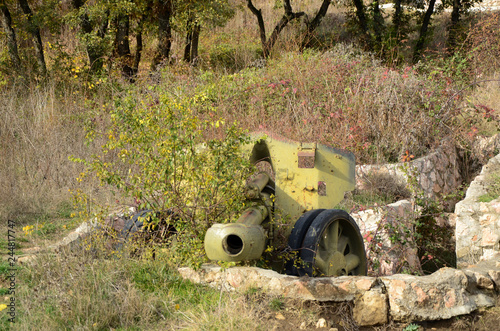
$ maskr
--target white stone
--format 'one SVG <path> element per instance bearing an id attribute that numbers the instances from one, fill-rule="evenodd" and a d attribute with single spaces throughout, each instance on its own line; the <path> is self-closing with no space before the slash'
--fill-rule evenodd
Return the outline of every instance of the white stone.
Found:
<path id="1" fill-rule="evenodd" d="M 316 328 L 324 328 L 328 326 L 327 322 L 324 318 L 320 318 L 316 324 Z"/>

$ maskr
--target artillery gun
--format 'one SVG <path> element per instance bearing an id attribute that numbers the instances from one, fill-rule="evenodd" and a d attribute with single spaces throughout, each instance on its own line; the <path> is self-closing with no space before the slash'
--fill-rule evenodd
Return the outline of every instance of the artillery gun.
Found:
<path id="1" fill-rule="evenodd" d="M 245 210 L 235 223 L 215 224 L 206 232 L 204 244 L 207 256 L 210 260 L 225 261 L 245 261 L 259 259 L 263 254 L 268 243 L 274 241 L 273 216 L 273 208 L 278 208 L 288 214 L 293 223 L 287 233 L 289 249 L 295 253 L 284 263 L 283 270 L 289 275 L 330 276 L 353 275 L 366 275 L 367 265 L 363 239 L 356 223 L 346 211 L 331 208 L 343 200 L 345 192 L 355 189 L 355 162 L 353 154 L 321 144 L 295 142 L 278 136 L 265 133 L 257 133 L 252 136 L 256 143 L 247 147 L 245 151 L 250 157 L 251 163 L 267 162 L 270 170 L 260 173 L 248 182 L 245 189 L 246 199 L 253 202 L 252 206 Z"/>

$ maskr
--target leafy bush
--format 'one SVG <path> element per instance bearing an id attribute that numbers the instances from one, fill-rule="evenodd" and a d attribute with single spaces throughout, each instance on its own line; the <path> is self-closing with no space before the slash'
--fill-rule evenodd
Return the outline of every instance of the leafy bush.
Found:
<path id="1" fill-rule="evenodd" d="M 243 196 L 240 192 L 251 169 L 249 162 L 240 156 L 240 146 L 248 142 L 248 138 L 235 124 L 227 125 L 221 120 L 202 120 L 191 110 L 165 96 L 162 92 L 155 93 L 152 88 L 146 96 L 141 96 L 132 90 L 115 99 L 115 105 L 109 112 L 110 126 L 105 134 L 107 141 L 102 147 L 101 153 L 88 160 L 74 159 L 87 165 L 87 169 L 78 180 L 94 175 L 101 180 L 101 185 L 109 185 L 122 197 L 127 200 L 134 200 L 140 210 L 147 209 L 155 211 L 157 216 L 153 221 L 157 225 L 161 221 L 168 233 L 173 231 L 177 235 L 166 238 L 172 246 L 172 259 L 178 262 L 197 265 L 204 261 L 203 239 L 206 231 L 214 222 L 228 222 L 243 206 Z M 90 197 L 79 192 L 78 198 L 84 202 L 88 202 Z M 89 131 L 89 139 L 95 139 L 98 133 Z M 217 136 L 221 138 L 209 138 Z"/>

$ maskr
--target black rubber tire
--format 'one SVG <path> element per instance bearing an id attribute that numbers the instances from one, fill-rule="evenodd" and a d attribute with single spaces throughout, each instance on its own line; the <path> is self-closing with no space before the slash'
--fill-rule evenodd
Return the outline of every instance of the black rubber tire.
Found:
<path id="1" fill-rule="evenodd" d="M 130 237 L 129 236 L 136 232 L 140 231 L 144 224 L 144 221 L 147 216 L 154 212 L 151 210 L 142 210 L 134 215 L 133 217 L 126 221 L 124 227 L 120 233 L 119 237 L 125 240 L 126 240 Z"/>
<path id="2" fill-rule="evenodd" d="M 298 251 L 301 249 L 304 238 L 310 226 L 314 220 L 325 209 L 315 209 L 307 212 L 300 216 L 296 222 L 289 237 L 288 242 L 289 249 L 293 252 L 294 251 Z M 296 267 L 296 259 L 291 258 L 285 262 L 285 273 L 288 275 L 299 275 Z M 300 253 L 297 253 L 297 258 Z"/>
<path id="3" fill-rule="evenodd" d="M 297 269 L 300 276 L 340 276 L 337 271 L 333 272 L 329 268 L 326 273 L 319 270 L 319 261 L 324 261 L 325 255 L 330 258 L 336 254 L 340 254 L 341 258 L 347 260 L 353 257 L 359 260 L 354 268 L 340 271 L 341 273 L 345 272 L 348 275 L 367 275 L 367 264 L 363 238 L 361 235 L 358 225 L 346 211 L 335 209 L 330 209 L 324 211 L 317 216 L 311 224 L 304 238 L 300 254 L 303 265 Z M 330 240 L 330 236 L 335 238 Z M 322 248 L 319 243 L 324 245 Z M 318 267 L 316 264 L 318 258 Z M 320 254 L 324 256 L 317 255 Z"/>

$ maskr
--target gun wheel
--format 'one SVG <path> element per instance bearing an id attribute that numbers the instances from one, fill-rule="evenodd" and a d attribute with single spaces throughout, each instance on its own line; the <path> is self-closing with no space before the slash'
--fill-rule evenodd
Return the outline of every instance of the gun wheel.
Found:
<path id="1" fill-rule="evenodd" d="M 288 240 L 288 245 L 290 249 L 294 252 L 298 253 L 302 246 L 303 241 L 310 226 L 314 220 L 325 209 L 315 209 L 306 212 L 296 221 Z M 298 275 L 297 266 L 296 260 L 291 256 L 287 262 L 286 260 L 285 266 L 285 270 L 286 274 L 291 275 Z"/>
<path id="2" fill-rule="evenodd" d="M 367 271 L 367 263 L 363 240 L 357 225 L 350 215 L 346 212 L 342 210 L 330 209 L 322 212 L 316 217 L 309 227 L 303 241 L 300 255 L 303 265 L 298 271 L 299 275 L 320 276 L 366 275 Z"/>

